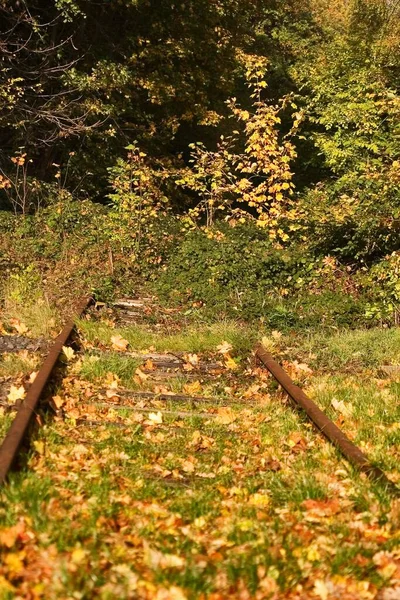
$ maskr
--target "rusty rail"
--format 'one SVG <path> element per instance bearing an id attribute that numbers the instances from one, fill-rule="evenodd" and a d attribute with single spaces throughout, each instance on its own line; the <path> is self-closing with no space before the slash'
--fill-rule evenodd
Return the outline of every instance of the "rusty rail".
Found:
<path id="1" fill-rule="evenodd" d="M 256 357 L 260 360 L 290 397 L 296 404 L 302 408 L 312 422 L 328 440 L 334 444 L 340 451 L 356 468 L 365 473 L 372 479 L 383 483 L 391 493 L 400 496 L 400 490 L 386 475 L 380 468 L 371 464 L 367 456 L 362 452 L 360 448 L 353 443 L 326 415 L 292 380 L 280 365 L 275 361 L 270 352 L 267 351 L 262 344 L 256 346 L 255 353 Z"/>
<path id="2" fill-rule="evenodd" d="M 74 320 L 81 315 L 90 304 L 92 299 L 87 296 L 78 302 L 72 318 L 67 323 L 54 342 L 35 379 L 28 391 L 25 399 L 21 405 L 6 435 L 0 448 L 0 484 L 4 483 L 13 463 L 17 456 L 21 445 L 42 394 L 50 378 L 64 346 L 67 342 L 75 326 Z"/>

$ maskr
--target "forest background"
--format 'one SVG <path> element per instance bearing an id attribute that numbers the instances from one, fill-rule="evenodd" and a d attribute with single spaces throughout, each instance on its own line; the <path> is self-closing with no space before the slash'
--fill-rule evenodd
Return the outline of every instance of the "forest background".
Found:
<path id="1" fill-rule="evenodd" d="M 3 304 L 67 302 L 71 294 L 92 290 L 103 300 L 117 292 L 132 294 L 144 281 L 162 297 L 186 307 L 186 313 L 258 319 L 275 328 L 397 324 L 400 317 L 400 95 L 400 2 L 396 0 L 199 0 L 60 0 L 0 0 L 0 285 Z"/>

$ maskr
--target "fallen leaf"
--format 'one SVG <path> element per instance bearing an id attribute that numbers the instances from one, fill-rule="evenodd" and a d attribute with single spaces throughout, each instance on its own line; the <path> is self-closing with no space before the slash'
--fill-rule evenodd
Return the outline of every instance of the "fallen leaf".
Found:
<path id="1" fill-rule="evenodd" d="M 171 554 L 165 554 L 155 549 L 150 548 L 149 544 L 144 544 L 145 551 L 144 554 L 144 560 L 147 565 L 148 566 L 153 569 L 159 569 L 180 568 L 185 565 L 185 560 L 179 556 Z"/>
<path id="2" fill-rule="evenodd" d="M 45 446 L 44 442 L 39 440 L 35 440 L 34 442 L 33 440 L 33 446 L 37 453 L 41 455 L 44 455 L 45 451 Z"/>
<path id="3" fill-rule="evenodd" d="M 283 334 L 281 334 L 283 333 L 276 330 L 274 330 L 271 332 L 271 336 L 277 341 L 281 339 Z"/>
<path id="4" fill-rule="evenodd" d="M 252 506 L 260 508 L 266 508 L 270 503 L 270 499 L 268 495 L 260 493 L 254 493 L 249 499 L 249 504 Z"/>
<path id="5" fill-rule="evenodd" d="M 9 393 L 7 396 L 7 399 L 9 404 L 13 404 L 19 400 L 21 400 L 25 398 L 26 394 L 25 388 L 23 386 L 17 387 L 13 385 L 11 385 Z"/>
<path id="6" fill-rule="evenodd" d="M 120 351 L 126 351 L 127 348 L 129 344 L 130 343 L 119 334 L 118 334 L 111 337 L 112 348 L 115 350 Z"/>
<path id="7" fill-rule="evenodd" d="M 316 579 L 314 586 L 314 593 L 322 600 L 328 600 L 330 590 L 324 581 L 319 579 Z"/>
<path id="8" fill-rule="evenodd" d="M 175 587 L 177 586 L 173 586 L 167 589 L 163 587 L 156 591 L 155 600 L 188 600 L 186 595 L 181 588 Z"/>
<path id="9" fill-rule="evenodd" d="M 229 343 L 227 341 L 223 341 L 218 347 L 217 345 L 217 351 L 221 354 L 228 354 L 233 348 L 233 346 Z"/>
<path id="10" fill-rule="evenodd" d="M 23 560 L 21 559 L 25 553 L 20 553 L 18 554 L 14 553 L 10 553 L 4 558 L 4 562 L 11 576 L 18 575 L 24 568 Z"/>
<path id="11" fill-rule="evenodd" d="M 63 346 L 63 348 L 62 348 L 64 356 L 66 357 L 67 361 L 71 361 L 74 357 L 75 355 L 75 351 L 70 347 Z"/>
<path id="12" fill-rule="evenodd" d="M 18 319 L 12 319 L 10 320 L 10 324 L 18 333 L 18 334 L 22 335 L 28 332 L 29 330 L 27 326 Z"/>
<path id="13" fill-rule="evenodd" d="M 235 412 L 229 407 L 220 407 L 217 412 L 217 416 L 215 420 L 217 423 L 222 424 L 230 424 L 234 422 L 237 418 L 237 416 Z"/>
<path id="14" fill-rule="evenodd" d="M 186 394 L 190 395 L 194 395 L 200 392 L 201 390 L 201 385 L 200 381 L 197 380 L 189 384 L 185 384 L 183 388 L 183 390 Z"/>
<path id="15" fill-rule="evenodd" d="M 233 371 L 238 369 L 238 365 L 233 358 L 228 355 L 226 355 L 225 358 L 225 367 L 228 369 Z"/>
<path id="16" fill-rule="evenodd" d="M 302 507 L 306 509 L 307 512 L 306 517 L 306 521 L 317 522 L 324 518 L 337 514 L 341 510 L 340 507 L 339 500 L 335 499 L 323 501 L 309 499 L 302 502 Z"/>
<path id="17" fill-rule="evenodd" d="M 199 362 L 199 359 L 197 355 L 195 354 L 187 354 L 189 355 L 185 355 L 185 360 L 189 363 L 194 366 L 197 366 Z"/>
<path id="18" fill-rule="evenodd" d="M 156 368 L 152 360 L 150 359 L 148 359 L 143 366 L 143 368 L 149 371 L 154 371 Z"/>
<path id="19" fill-rule="evenodd" d="M 136 382 L 140 384 L 140 383 L 145 381 L 150 377 L 146 374 L 138 367 L 135 372 L 135 376 Z"/>
<path id="20" fill-rule="evenodd" d="M 153 424 L 160 424 L 163 422 L 162 413 L 160 412 L 156 412 L 158 413 L 149 413 L 148 418 L 149 421 Z"/>
<path id="21" fill-rule="evenodd" d="M 343 415 L 345 417 L 350 417 L 352 414 L 353 405 L 350 403 L 347 404 L 342 401 L 339 401 L 335 398 L 333 398 L 331 402 L 332 407 L 337 411 Z"/>
<path id="22" fill-rule="evenodd" d="M 52 397 L 52 400 L 57 409 L 61 408 L 64 403 L 64 399 L 57 395 Z"/>
<path id="23" fill-rule="evenodd" d="M 190 460 L 184 460 L 182 464 L 182 470 L 187 473 L 193 473 L 195 469 L 195 467 L 194 463 Z"/>
<path id="24" fill-rule="evenodd" d="M 82 548 L 78 547 L 71 553 L 71 561 L 75 564 L 80 564 L 85 559 L 86 555 L 86 551 Z"/>
<path id="25" fill-rule="evenodd" d="M 203 449 L 207 449 L 214 445 L 214 439 L 201 433 L 201 432 L 197 430 L 193 432 L 191 441 L 189 444 L 190 447 L 193 447 L 198 450 Z"/>
<path id="26" fill-rule="evenodd" d="M 35 381 L 37 374 L 37 373 L 38 372 L 34 371 L 30 374 L 28 382 L 29 381 L 30 385 L 31 384 Z"/>
<path id="27" fill-rule="evenodd" d="M 4 546 L 9 549 L 13 547 L 19 537 L 24 531 L 25 528 L 23 523 L 19 523 L 9 528 L 0 530 L 0 546 Z"/>
<path id="28" fill-rule="evenodd" d="M 115 374 L 111 372 L 107 372 L 105 379 L 105 383 L 109 388 L 114 390 L 118 389 L 120 382 L 120 378 Z"/>

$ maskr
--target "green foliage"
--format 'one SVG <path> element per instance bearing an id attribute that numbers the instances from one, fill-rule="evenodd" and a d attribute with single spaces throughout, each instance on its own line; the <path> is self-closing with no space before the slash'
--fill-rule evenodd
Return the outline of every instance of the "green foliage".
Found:
<path id="1" fill-rule="evenodd" d="M 400 215 L 400 8 L 383 0 L 293 1 L 260 0 L 188 1 L 183 4 L 151 0 L 113 0 L 96 4 L 85 0 L 53 0 L 47 3 L 0 4 L 4 35 L 0 68 L 0 207 L 25 216 L 13 219 L 0 217 L 0 264 L 3 290 L 8 279 L 40 272 L 41 284 L 63 296 L 69 279 L 83 290 L 94 289 L 107 298 L 117 289 L 129 292 L 137 278 L 150 279 L 158 290 L 190 306 L 197 303 L 226 314 L 267 318 L 275 327 L 360 322 L 367 317 L 390 324 L 398 320 L 397 258 Z"/>
<path id="2" fill-rule="evenodd" d="M 335 323 L 346 325 L 356 322 L 365 322 L 365 303 L 356 292 L 348 294 L 348 278 L 340 269 L 332 267 L 331 262 L 325 265 L 321 259 L 306 254 L 301 246 L 292 246 L 288 249 L 279 249 L 274 246 L 267 233 L 251 221 L 232 227 L 225 223 L 220 223 L 212 229 L 198 229 L 187 232 L 179 247 L 170 254 L 154 284 L 157 293 L 175 302 L 196 308 L 200 307 L 205 314 L 211 315 L 220 314 L 243 319 L 260 319 L 275 328 L 330 326 Z"/>

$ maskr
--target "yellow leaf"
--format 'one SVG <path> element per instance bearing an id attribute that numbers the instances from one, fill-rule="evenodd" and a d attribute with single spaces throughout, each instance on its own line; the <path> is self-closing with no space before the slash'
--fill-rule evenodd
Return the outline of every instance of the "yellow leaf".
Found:
<path id="1" fill-rule="evenodd" d="M 73 349 L 69 347 L 63 346 L 62 351 L 63 349 L 63 353 L 67 360 L 68 361 L 72 360 L 74 358 L 75 354 L 74 350 Z"/>
<path id="2" fill-rule="evenodd" d="M 181 588 L 175 587 L 177 586 L 173 586 L 168 589 L 164 588 L 160 588 L 157 592 L 155 596 L 155 600 L 188 600 L 186 595 Z"/>
<path id="3" fill-rule="evenodd" d="M 148 379 L 149 376 L 146 374 L 138 367 L 135 372 L 137 383 L 141 384 L 140 383 Z"/>
<path id="4" fill-rule="evenodd" d="M 193 462 L 189 460 L 185 460 L 182 464 L 182 470 L 188 473 L 193 473 L 195 469 L 195 466 Z"/>
<path id="5" fill-rule="evenodd" d="M 115 350 L 120 351 L 124 351 L 128 348 L 129 342 L 120 335 L 118 334 L 111 337 L 112 347 Z"/>
<path id="6" fill-rule="evenodd" d="M 16 591 L 16 588 L 3 577 L 5 576 L 0 575 L 0 598 L 1 596 L 2 598 L 4 593 L 4 597 L 8 597 L 8 592 L 12 592 Z"/>
<path id="7" fill-rule="evenodd" d="M 7 399 L 9 404 L 14 404 L 16 401 L 21 400 L 25 398 L 26 392 L 23 386 L 21 386 L 17 388 L 16 386 L 12 385 L 8 394 Z"/>
<path id="8" fill-rule="evenodd" d="M 218 347 L 217 345 L 217 351 L 221 354 L 228 354 L 233 348 L 233 346 L 229 343 L 227 341 L 223 341 Z"/>
<path id="9" fill-rule="evenodd" d="M 32 384 L 35 380 L 37 375 L 37 371 L 34 371 L 30 374 L 29 379 L 29 383 Z"/>
<path id="10" fill-rule="evenodd" d="M 316 580 L 314 586 L 314 593 L 322 600 L 328 600 L 329 594 L 329 589 L 325 582 L 323 580 L 317 579 Z"/>
<path id="11" fill-rule="evenodd" d="M 307 560 L 311 562 L 315 562 L 320 560 L 321 558 L 321 556 L 319 550 L 314 546 L 310 546 L 308 549 L 307 556 Z"/>
<path id="12" fill-rule="evenodd" d="M 145 542 L 144 546 L 145 550 L 144 556 L 144 560 L 147 565 L 148 566 L 153 569 L 159 569 L 180 568 L 185 565 L 185 560 L 177 555 L 169 554 L 165 554 L 157 550 L 150 548 Z"/>
<path id="13" fill-rule="evenodd" d="M 33 443 L 33 445 L 37 453 L 41 455 L 44 455 L 45 449 L 45 445 L 43 441 L 35 440 Z"/>
<path id="14" fill-rule="evenodd" d="M 12 319 L 11 318 L 10 323 L 15 330 L 21 335 L 22 335 L 28 332 L 28 327 L 18 319 Z"/>
<path id="15" fill-rule="evenodd" d="M 345 417 L 350 417 L 352 414 L 352 410 L 353 406 L 351 403 L 347 403 L 347 404 L 342 401 L 338 401 L 335 397 L 331 400 L 331 404 L 334 409 Z"/>
<path id="16" fill-rule="evenodd" d="M 193 395 L 200 392 L 201 390 L 201 385 L 200 381 L 197 380 L 190 384 L 185 384 L 183 389 L 185 393 L 189 395 Z"/>
<path id="17" fill-rule="evenodd" d="M 226 368 L 233 371 L 238 369 L 238 365 L 234 360 L 233 358 L 228 355 L 225 358 L 225 364 Z"/>
<path id="18" fill-rule="evenodd" d="M 15 575 L 19 574 L 24 568 L 24 565 L 22 560 L 21 559 L 20 554 L 19 554 L 12 553 L 5 556 L 4 560 L 5 564 L 7 567 L 10 574 Z"/>
<path id="19" fill-rule="evenodd" d="M 250 505 L 259 508 L 265 508 L 269 506 L 270 502 L 270 497 L 265 494 L 259 493 L 255 493 L 250 497 L 249 502 Z"/>
<path id="20" fill-rule="evenodd" d="M 220 424 L 230 424 L 234 422 L 236 420 L 237 416 L 232 410 L 230 407 L 222 407 L 218 408 L 218 413 L 216 418 L 215 421 Z"/>
<path id="21" fill-rule="evenodd" d="M 55 397 L 54 395 L 52 399 L 57 409 L 61 408 L 61 407 L 64 403 L 64 399 L 57 395 Z"/>
<path id="22" fill-rule="evenodd" d="M 77 548 L 72 552 L 71 556 L 71 560 L 74 564 L 78 564 L 82 562 L 85 559 L 86 555 L 86 551 L 81 548 Z"/>
<path id="23" fill-rule="evenodd" d="M 148 420 L 155 424 L 160 424 L 163 422 L 162 413 L 160 412 L 156 412 L 158 413 L 149 413 L 148 418 Z"/>

